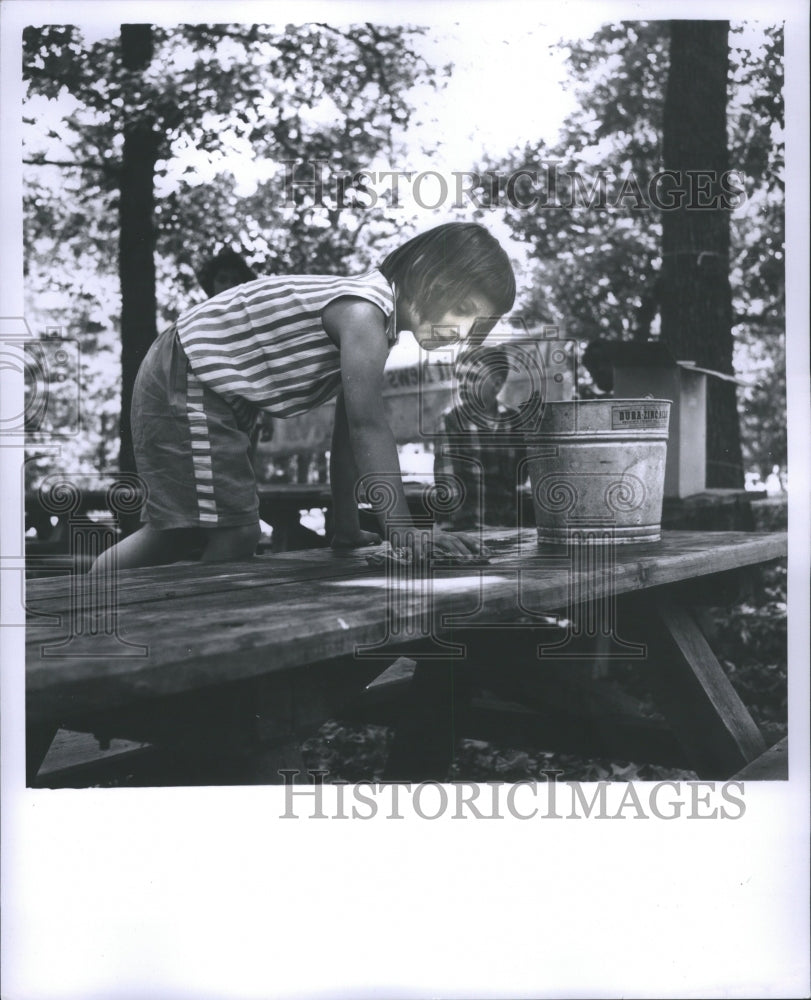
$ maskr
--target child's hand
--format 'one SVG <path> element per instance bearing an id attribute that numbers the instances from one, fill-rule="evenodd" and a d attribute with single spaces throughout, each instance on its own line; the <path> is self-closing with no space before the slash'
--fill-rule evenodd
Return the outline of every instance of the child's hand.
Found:
<path id="1" fill-rule="evenodd" d="M 486 547 L 474 536 L 459 532 L 448 532 L 435 528 L 432 534 L 430 544 L 434 552 L 445 555 L 466 556 L 474 555 L 485 556 L 489 555 Z"/>
<path id="2" fill-rule="evenodd" d="M 330 544 L 333 549 L 343 550 L 370 546 L 380 544 L 382 540 L 379 534 L 359 529 L 351 534 L 344 532 L 336 532 L 333 537 Z"/>
<path id="3" fill-rule="evenodd" d="M 367 564 L 377 569 L 389 565 L 399 568 L 404 567 L 411 567 L 419 572 L 428 572 L 433 567 L 449 568 L 454 567 L 480 566 L 488 563 L 490 554 L 485 546 L 472 537 L 459 533 L 452 534 L 434 528 L 433 532 L 419 532 L 407 535 L 404 545 L 393 544 L 388 543 L 376 552 L 366 557 Z"/>
<path id="4" fill-rule="evenodd" d="M 447 532 L 435 527 L 431 532 L 416 531 L 407 538 L 402 539 L 410 554 L 409 558 L 417 562 L 425 563 L 434 560 L 455 560 L 461 563 L 485 559 L 491 555 L 484 545 L 473 536 L 460 532 Z M 398 548 L 398 543 L 393 541 L 394 547 Z"/>

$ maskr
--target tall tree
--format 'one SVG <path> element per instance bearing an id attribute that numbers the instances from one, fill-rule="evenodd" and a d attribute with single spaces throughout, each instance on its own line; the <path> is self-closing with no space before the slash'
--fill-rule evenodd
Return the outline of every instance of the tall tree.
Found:
<path id="1" fill-rule="evenodd" d="M 135 466 L 130 419 L 130 409 L 135 378 L 141 363 L 156 335 L 155 240 L 154 211 L 154 173 L 160 142 L 153 109 L 146 106 L 124 122 L 119 195 L 119 269 L 121 292 L 121 402 L 119 467 L 122 472 L 135 472 Z M 136 93 L 142 89 L 141 78 L 151 61 L 153 49 L 152 28 L 150 24 L 126 24 L 121 26 L 120 39 L 125 85 L 132 89 L 127 105 L 137 108 Z"/>
<path id="2" fill-rule="evenodd" d="M 533 141 L 514 151 L 505 161 L 483 164 L 508 177 L 517 169 L 527 169 L 538 176 L 529 186 L 540 195 L 536 207 L 524 208 L 529 190 L 512 201 L 501 198 L 506 218 L 517 237 L 528 244 L 535 269 L 529 319 L 562 321 L 568 336 L 584 341 L 600 337 L 626 339 L 645 329 L 658 273 L 660 233 L 658 212 L 638 200 L 632 188 L 622 195 L 623 180 L 633 176 L 643 192 L 659 165 L 662 109 L 662 82 L 668 72 L 667 22 L 635 22 L 607 25 L 589 38 L 568 42 L 571 84 L 576 90 L 580 106 L 566 119 L 557 142 Z M 541 308 L 538 316 L 531 315 L 532 304 Z"/>
<path id="3" fill-rule="evenodd" d="M 436 85 L 441 74 L 418 53 L 419 28 L 359 24 L 339 28 L 324 24 L 222 25 L 124 25 L 119 38 L 85 42 L 78 26 L 31 26 L 24 31 L 24 74 L 28 87 L 24 116 L 28 126 L 25 161 L 40 168 L 26 174 L 25 237 L 31 309 L 43 312 L 41 289 L 82 285 L 94 323 L 120 322 L 122 337 L 122 466 L 132 462 L 125 421 L 135 371 L 155 332 L 155 298 L 161 323 L 173 318 L 195 288 L 195 265 L 219 244 L 240 244 L 258 270 L 345 269 L 363 230 L 386 219 L 385 207 L 355 212 L 336 203 L 328 180 L 323 199 L 302 188 L 288 198 L 283 161 L 293 161 L 298 178 L 311 177 L 316 160 L 330 177 L 368 167 L 379 153 L 392 153 L 393 135 L 411 118 L 410 90 L 418 81 Z M 235 164 L 248 156 L 263 169 L 255 192 L 240 191 Z M 99 291 L 117 257 L 120 265 L 121 308 L 111 313 L 108 298 Z"/>
<path id="4" fill-rule="evenodd" d="M 645 338 L 661 332 L 662 228 L 665 214 L 649 198 L 647 185 L 663 167 L 664 84 L 669 74 L 671 21 L 609 23 L 589 38 L 566 42 L 570 79 L 578 97 L 578 108 L 567 118 L 556 143 L 536 141 L 515 150 L 505 161 L 482 164 L 505 176 L 522 167 L 538 172 L 539 204 L 533 210 L 507 203 L 502 209 L 517 238 L 528 244 L 533 269 L 532 296 L 523 305 L 530 320 L 561 323 L 568 335 L 580 340 Z M 739 391 L 746 467 L 767 474 L 774 464 L 785 464 L 783 240 L 783 118 L 782 25 L 750 25 L 740 22 L 730 27 L 730 78 L 727 130 L 730 164 L 745 189 L 730 212 L 730 274 L 735 371 L 748 373 L 757 383 Z M 545 191 L 546 172 L 558 178 L 557 186 Z"/>
<path id="5" fill-rule="evenodd" d="M 696 361 L 700 366 L 728 374 L 733 372 L 732 306 L 729 279 L 730 222 L 729 163 L 727 136 L 727 81 L 729 69 L 728 21 L 672 21 L 670 35 L 670 65 L 664 97 L 662 155 L 664 168 L 681 178 L 685 195 L 672 210 L 662 212 L 662 262 L 659 295 L 661 315 L 661 335 L 676 357 Z M 743 487 L 739 420 L 734 383 L 710 377 L 707 395 L 707 485 L 711 487 Z"/>

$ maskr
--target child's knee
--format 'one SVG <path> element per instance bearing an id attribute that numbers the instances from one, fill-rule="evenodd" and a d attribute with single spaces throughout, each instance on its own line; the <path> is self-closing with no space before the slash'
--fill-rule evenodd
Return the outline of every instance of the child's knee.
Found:
<path id="1" fill-rule="evenodd" d="M 236 529 L 238 533 L 237 537 L 240 544 L 248 545 L 254 548 L 259 544 L 259 540 L 262 536 L 262 532 L 259 529 L 259 523 L 255 524 L 248 524 Z"/>
<path id="2" fill-rule="evenodd" d="M 203 556 L 203 561 L 223 561 L 246 558 L 254 554 L 261 536 L 259 523 L 231 528 L 222 529 L 213 535 L 206 546 Z"/>
<path id="3" fill-rule="evenodd" d="M 238 529 L 237 543 L 240 548 L 245 550 L 247 554 L 254 554 L 261 537 L 261 532 L 259 524 L 255 524 L 244 526 Z"/>
<path id="4" fill-rule="evenodd" d="M 230 553 L 229 558 L 239 559 L 248 558 L 255 554 L 261 535 L 260 529 L 258 524 L 243 526 L 234 529 L 226 541 L 227 548 Z"/>

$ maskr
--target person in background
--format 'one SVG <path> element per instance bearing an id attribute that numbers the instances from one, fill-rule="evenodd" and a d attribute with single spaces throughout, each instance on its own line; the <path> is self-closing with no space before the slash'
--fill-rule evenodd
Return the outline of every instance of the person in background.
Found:
<path id="1" fill-rule="evenodd" d="M 518 487 L 519 466 L 526 450 L 518 442 L 521 435 L 521 411 L 503 404 L 498 398 L 509 374 L 509 357 L 504 347 L 481 347 L 459 357 L 456 368 L 459 403 L 442 414 L 434 458 L 434 479 L 436 484 L 446 487 L 459 505 L 449 516 L 448 525 L 452 530 L 465 530 L 481 525 L 515 527 L 518 522 Z"/>
<path id="2" fill-rule="evenodd" d="M 584 385 L 578 385 L 577 398 L 582 399 L 599 399 L 613 396 L 613 363 L 614 357 L 613 342 L 598 338 L 588 343 L 582 355 L 582 363 L 590 375 L 592 383 L 590 386 Z"/>
<path id="3" fill-rule="evenodd" d="M 215 255 L 206 259 L 199 269 L 196 274 L 199 283 L 209 298 L 221 292 L 249 281 L 256 280 L 258 276 L 246 262 L 241 255 L 229 248 L 225 248 Z"/>

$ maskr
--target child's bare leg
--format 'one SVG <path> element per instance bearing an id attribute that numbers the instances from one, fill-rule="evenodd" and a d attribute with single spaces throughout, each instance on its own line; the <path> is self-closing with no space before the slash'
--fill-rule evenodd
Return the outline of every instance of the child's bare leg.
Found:
<path id="1" fill-rule="evenodd" d="M 213 529 L 205 533 L 209 536 L 201 558 L 202 562 L 223 562 L 249 558 L 254 555 L 261 534 L 258 522 L 254 524 L 230 528 Z"/>
<path id="2" fill-rule="evenodd" d="M 183 541 L 175 531 L 156 529 L 147 524 L 102 553 L 91 566 L 90 573 L 96 573 L 111 569 L 114 565 L 116 569 L 123 569 L 166 564 L 182 557 L 183 551 Z"/>

